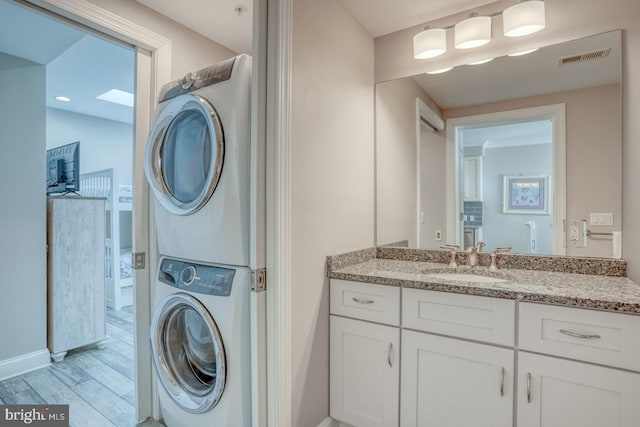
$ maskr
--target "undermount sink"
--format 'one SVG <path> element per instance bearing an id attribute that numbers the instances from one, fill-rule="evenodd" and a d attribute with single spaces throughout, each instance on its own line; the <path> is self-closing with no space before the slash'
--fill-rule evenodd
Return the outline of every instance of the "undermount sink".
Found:
<path id="1" fill-rule="evenodd" d="M 507 282 L 510 280 L 494 277 L 477 274 L 462 273 L 456 272 L 452 272 L 450 273 L 431 273 L 427 274 L 428 277 L 456 281 L 472 282 L 481 283 L 502 283 Z"/>

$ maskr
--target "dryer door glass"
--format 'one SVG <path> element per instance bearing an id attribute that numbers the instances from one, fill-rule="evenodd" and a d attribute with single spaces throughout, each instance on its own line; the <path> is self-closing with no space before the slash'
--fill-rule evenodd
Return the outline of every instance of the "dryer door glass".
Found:
<path id="1" fill-rule="evenodd" d="M 166 209 L 175 214 L 186 215 L 196 212 L 209 200 L 216 188 L 221 176 L 224 158 L 224 137 L 221 122 L 214 108 L 206 99 L 196 95 L 180 95 L 163 106 L 158 114 L 146 148 L 145 159 L 145 172 L 157 199 Z"/>
<path id="2" fill-rule="evenodd" d="M 180 293 L 168 296 L 160 305 L 153 318 L 151 335 L 154 361 L 162 384 L 178 405 L 191 412 L 198 413 L 206 412 L 215 406 L 219 400 L 224 389 L 226 373 L 226 361 L 223 344 L 216 324 L 204 306 L 196 299 L 186 294 Z"/>
<path id="3" fill-rule="evenodd" d="M 198 198 L 206 187 L 211 164 L 211 153 L 212 147 L 206 121 L 203 115 L 197 110 L 187 110 L 179 113 L 171 123 L 167 131 L 161 154 L 161 161 L 164 180 L 168 189 L 172 196 L 182 203 L 191 203 Z"/>

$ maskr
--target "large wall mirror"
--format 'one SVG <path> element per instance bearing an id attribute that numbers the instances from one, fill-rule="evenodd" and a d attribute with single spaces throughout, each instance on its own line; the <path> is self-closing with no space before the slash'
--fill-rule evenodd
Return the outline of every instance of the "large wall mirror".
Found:
<path id="1" fill-rule="evenodd" d="M 460 66 L 441 74 L 423 74 L 376 84 L 376 244 L 384 245 L 407 241 L 410 247 L 435 249 L 445 244 L 456 244 L 463 248 L 483 240 L 488 250 L 498 246 L 511 246 L 514 253 L 603 257 L 619 257 L 621 223 L 622 163 L 621 84 L 621 31 L 615 31 L 545 47 L 525 55 L 499 57 L 485 63 Z"/>

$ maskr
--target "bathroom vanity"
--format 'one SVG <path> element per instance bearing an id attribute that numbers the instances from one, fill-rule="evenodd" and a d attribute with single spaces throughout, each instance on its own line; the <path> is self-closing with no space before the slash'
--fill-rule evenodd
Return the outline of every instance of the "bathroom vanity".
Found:
<path id="1" fill-rule="evenodd" d="M 489 272 L 486 268 L 468 269 L 447 269 L 448 254 L 443 252 L 393 248 L 374 248 L 327 259 L 330 280 L 330 412 L 334 419 L 355 426 L 484 426 L 491 427 L 570 426 L 591 427 L 636 425 L 640 416 L 640 302 L 640 287 L 626 278 L 626 264 L 620 260 L 503 255 L 499 272 Z M 486 254 L 481 254 L 481 265 L 488 265 Z"/>

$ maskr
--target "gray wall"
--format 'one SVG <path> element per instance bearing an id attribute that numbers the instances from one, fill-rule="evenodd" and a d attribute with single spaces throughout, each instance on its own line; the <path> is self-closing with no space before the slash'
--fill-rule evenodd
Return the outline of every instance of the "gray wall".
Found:
<path id="1" fill-rule="evenodd" d="M 0 361 L 46 349 L 46 214 L 45 179 L 45 67 L 16 57 L 0 53 L 0 146 L 3 182 L 0 186 L 0 269 L 3 273 L 0 282 Z"/>
<path id="2" fill-rule="evenodd" d="M 109 168 L 116 168 L 119 184 L 132 185 L 133 128 L 131 124 L 99 118 L 53 108 L 47 108 L 46 121 L 46 139 L 47 149 L 80 140 L 81 145 L 80 154 L 81 174 Z"/>
<path id="3" fill-rule="evenodd" d="M 553 250 L 551 219 L 551 215 L 531 215 L 508 213 L 502 213 L 503 195 L 503 175 L 552 175 L 552 144 L 540 144 L 523 146 L 486 149 L 483 159 L 483 214 L 484 218 L 482 239 L 488 249 L 500 246 L 512 246 L 512 253 L 527 253 L 527 243 L 525 221 L 535 221 L 538 238 L 536 253 L 551 254 Z"/>

